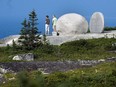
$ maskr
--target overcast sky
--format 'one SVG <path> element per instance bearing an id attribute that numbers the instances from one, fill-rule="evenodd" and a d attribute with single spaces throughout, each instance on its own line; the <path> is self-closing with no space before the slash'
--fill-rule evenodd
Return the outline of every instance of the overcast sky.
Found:
<path id="1" fill-rule="evenodd" d="M 105 18 L 105 26 L 116 26 L 116 0 L 0 0 L 0 38 L 11 34 L 18 34 L 21 28 L 21 24 L 20 24 L 23 20 L 24 18 L 28 18 L 28 15 L 34 8 L 36 12 L 37 12 L 39 25 L 38 26 L 41 32 L 42 31 L 43 33 L 44 29 L 44 25 L 45 17 L 47 15 L 49 15 L 51 19 L 53 14 L 54 14 L 58 17 L 62 16 L 63 14 L 70 13 L 77 13 L 85 17 L 89 23 L 91 15 L 95 12 L 98 11 L 103 13 Z M 52 32 L 52 29 L 51 30 Z"/>

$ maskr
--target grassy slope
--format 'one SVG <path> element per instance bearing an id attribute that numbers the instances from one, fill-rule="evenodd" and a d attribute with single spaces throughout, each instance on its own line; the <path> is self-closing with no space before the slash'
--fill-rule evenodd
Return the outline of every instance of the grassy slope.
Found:
<path id="1" fill-rule="evenodd" d="M 58 72 L 48 75 L 42 75 L 39 73 L 38 75 L 37 71 L 30 72 L 29 71 L 27 76 L 29 80 L 30 81 L 33 83 L 33 81 L 38 81 L 36 82 L 40 85 L 38 86 L 32 86 L 34 87 L 115 87 L 116 77 L 116 64 L 115 62 L 113 63 L 106 63 L 102 64 L 89 68 L 85 68 L 72 71 L 64 72 Z M 19 85 L 18 80 L 11 80 L 13 81 L 8 81 L 7 83 L 2 85 L 1 87 L 19 87 Z M 37 76 L 38 80 L 34 80 Z M 44 83 L 44 86 L 43 85 Z"/>
<path id="2" fill-rule="evenodd" d="M 36 62 L 37 60 L 40 61 L 44 61 L 45 59 L 45 61 L 49 60 L 47 61 L 65 60 L 70 60 L 87 59 L 103 59 L 112 57 L 116 57 L 116 54 L 112 52 L 109 52 L 109 50 L 115 50 L 116 48 L 116 46 L 112 47 L 112 44 L 115 43 L 116 43 L 116 39 L 112 38 L 111 39 L 105 38 L 98 38 L 100 39 L 96 39 L 82 40 L 69 42 L 65 43 L 60 46 L 41 46 L 40 48 L 30 51 L 14 50 L 11 48 L 0 48 L 0 62 L 7 62 L 12 61 L 12 57 L 17 54 L 24 53 L 32 52 L 32 53 L 36 54 Z"/>
<path id="3" fill-rule="evenodd" d="M 28 72 L 27 78 L 30 83 L 38 85 L 39 82 L 39 86 L 31 86 L 34 87 L 115 87 L 116 83 L 116 64 L 115 62 L 113 63 L 106 63 L 95 66 L 91 68 L 87 68 L 75 70 L 74 71 L 62 72 L 57 72 L 49 75 L 45 75 L 39 74 L 39 77 L 37 71 Z M 36 60 L 51 60 L 49 61 L 58 60 L 64 60 L 71 59 L 69 60 L 86 59 L 98 59 L 112 57 L 116 57 L 116 53 L 109 52 L 109 50 L 114 50 L 116 49 L 114 45 L 112 48 L 112 44 L 116 42 L 116 39 L 113 38 L 109 39 L 99 38 L 101 39 L 96 39 L 84 40 L 76 41 L 65 43 L 60 46 L 44 46 L 35 50 L 28 52 L 32 52 L 36 54 Z M 0 61 L 11 61 L 11 60 L 12 56 L 20 53 L 26 53 L 23 51 L 13 51 L 10 47 L 10 49 L 5 48 L 1 48 L 0 51 Z M 1 86 L 2 87 L 20 87 L 17 79 L 15 80 L 9 81 Z M 6 77 L 13 76 L 8 74 L 7 74 Z M 11 57 L 9 57 L 7 56 L 11 56 Z M 27 87 L 29 87 L 28 85 Z M 37 78 L 39 79 L 36 79 Z"/>

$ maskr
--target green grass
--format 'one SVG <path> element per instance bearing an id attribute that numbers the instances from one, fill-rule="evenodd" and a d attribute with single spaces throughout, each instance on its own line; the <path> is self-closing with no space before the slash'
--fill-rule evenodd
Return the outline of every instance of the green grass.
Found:
<path id="1" fill-rule="evenodd" d="M 97 60 L 100 59 L 104 59 L 112 57 L 116 57 L 116 53 L 110 52 L 108 51 L 116 50 L 116 46 L 112 46 L 113 43 L 116 43 L 116 39 L 114 38 L 98 38 L 100 39 L 96 39 L 80 40 L 74 41 L 65 43 L 60 46 L 46 45 L 44 45 L 36 49 L 30 51 L 18 50 L 20 49 L 15 50 L 11 47 L 4 47 L 0 48 L 0 62 L 11 62 L 13 57 L 14 56 L 18 54 L 28 53 L 30 52 L 35 54 L 35 61 L 49 61 L 66 60 L 71 60 L 86 59 L 84 60 L 89 59 L 93 59 Z"/>
<path id="2" fill-rule="evenodd" d="M 1 85 L 3 86 L 0 87 L 115 87 L 116 83 L 116 63 L 114 62 L 110 63 L 106 63 L 102 64 L 89 68 L 85 68 L 74 70 L 69 71 L 65 72 L 56 72 L 48 75 L 44 75 L 37 71 L 27 72 L 22 72 L 17 75 L 15 80 L 9 81 L 6 83 Z M 23 81 L 29 84 L 28 85 L 28 86 L 19 86 L 19 84 L 26 85 L 23 82 Z M 32 85 L 34 86 L 29 86 L 31 85 Z M 18 75 L 18 79 L 17 77 Z"/>
<path id="3" fill-rule="evenodd" d="M 108 48 L 108 46 L 111 46 L 113 42 L 114 44 L 116 41 L 116 39 L 112 38 L 111 39 L 105 38 L 107 39 L 103 38 L 99 38 L 101 39 L 94 39 L 74 41 L 65 43 L 60 46 L 55 46 L 51 49 L 50 50 L 48 46 L 47 50 L 48 48 L 48 51 L 52 51 L 50 53 L 46 53 L 48 52 L 46 51 L 41 52 L 39 49 L 38 53 L 36 49 L 35 53 L 36 51 L 38 56 L 39 54 L 39 58 L 36 59 L 38 60 L 52 60 L 52 61 L 56 60 L 54 61 L 59 60 L 71 60 L 86 59 L 104 59 L 112 57 L 116 57 L 116 54 L 111 52 L 109 52 L 109 51 L 111 47 Z"/>
<path id="4" fill-rule="evenodd" d="M 114 62 L 110 63 L 105 63 L 89 68 L 83 68 L 75 70 L 73 70 L 65 72 L 56 72 L 48 75 L 44 75 L 37 71 L 25 72 L 20 72 L 19 74 L 15 75 L 12 73 L 8 73 L 4 74 L 4 77 L 8 79 L 9 78 L 14 77 L 17 79 L 13 80 L 9 81 L 9 79 L 5 84 L 1 84 L 0 87 L 114 87 L 116 86 L 116 63 Z M 22 50 L 18 49 L 14 49 L 11 47 L 4 47 L 0 48 L 0 62 L 16 62 L 12 60 L 12 58 L 13 56 L 19 54 L 28 53 L 30 52 L 35 54 L 35 61 L 50 61 L 67 60 L 90 59 L 94 60 L 110 58 L 111 57 L 116 57 L 116 53 L 109 51 L 115 51 L 116 49 L 116 45 L 112 46 L 112 44 L 116 43 L 116 39 L 114 38 L 98 38 L 100 39 L 96 39 L 80 40 L 74 41 L 65 43 L 60 46 L 46 45 L 44 45 L 36 49 L 29 51 Z"/>

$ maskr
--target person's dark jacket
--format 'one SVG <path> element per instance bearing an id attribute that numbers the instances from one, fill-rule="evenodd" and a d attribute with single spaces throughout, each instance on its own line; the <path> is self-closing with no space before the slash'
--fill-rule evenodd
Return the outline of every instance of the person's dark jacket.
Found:
<path id="1" fill-rule="evenodd" d="M 50 19 L 48 17 L 45 22 L 45 23 L 49 25 L 50 23 Z"/>

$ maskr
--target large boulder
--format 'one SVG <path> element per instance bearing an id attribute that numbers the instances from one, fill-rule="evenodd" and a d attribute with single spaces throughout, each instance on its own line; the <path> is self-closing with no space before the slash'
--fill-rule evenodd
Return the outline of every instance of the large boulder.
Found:
<path id="1" fill-rule="evenodd" d="M 66 14 L 60 17 L 57 22 L 56 29 L 60 34 L 61 35 L 65 36 L 66 35 L 75 35 L 85 33 L 88 31 L 88 23 L 84 17 L 78 14 L 74 13 L 68 13 L 70 14 Z"/>
<path id="2" fill-rule="evenodd" d="M 20 60 L 29 61 L 33 61 L 34 59 L 34 54 L 30 53 L 26 54 L 20 54 L 13 57 L 13 60 Z"/>
<path id="3" fill-rule="evenodd" d="M 90 20 L 90 32 L 93 33 L 102 33 L 104 30 L 104 17 L 102 13 L 100 12 L 97 12 L 93 13 L 93 14 Z"/>

